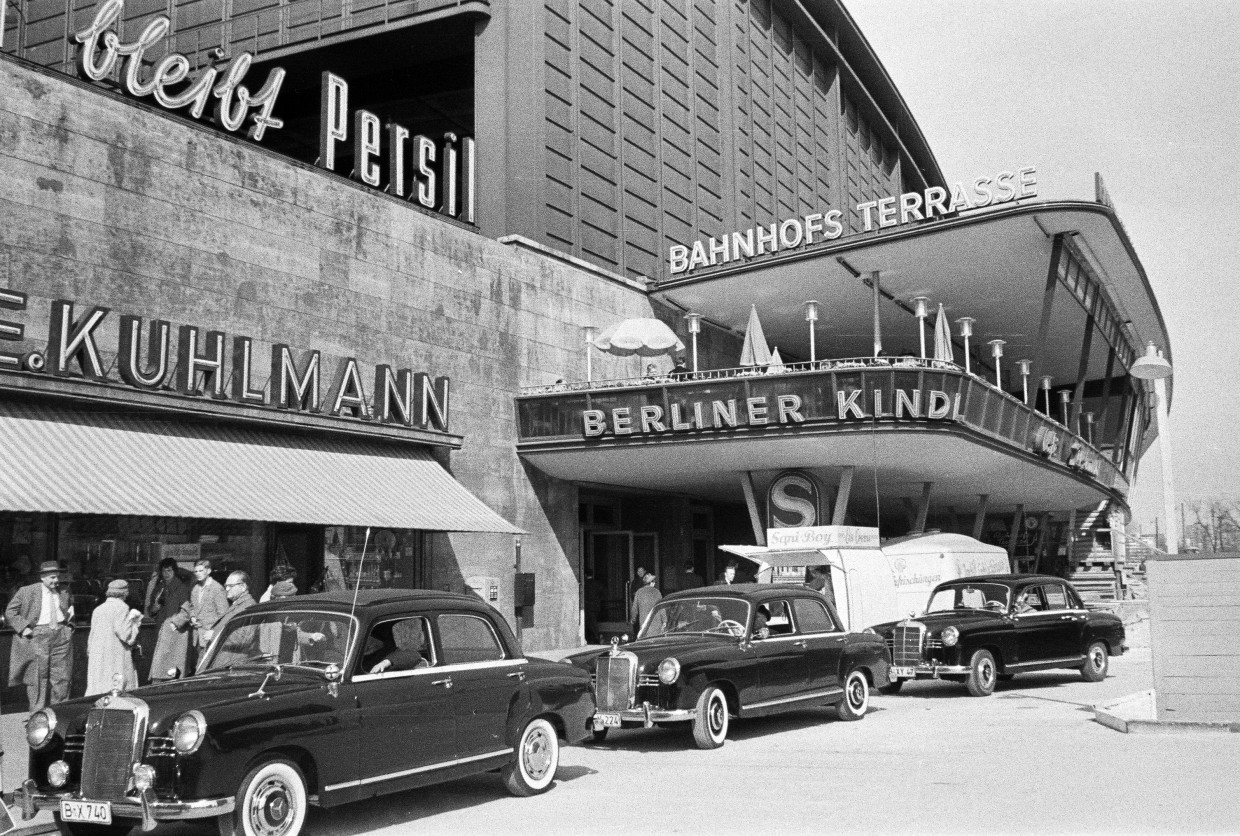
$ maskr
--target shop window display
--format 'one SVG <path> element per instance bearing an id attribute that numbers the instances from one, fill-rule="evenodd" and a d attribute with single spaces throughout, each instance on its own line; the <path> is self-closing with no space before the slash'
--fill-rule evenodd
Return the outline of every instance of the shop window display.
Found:
<path id="1" fill-rule="evenodd" d="M 430 579 L 425 576 L 426 532 L 411 530 L 375 529 L 346 526 L 328 526 L 324 533 L 324 566 L 322 578 L 318 585 L 324 591 L 390 588 L 428 588 Z"/>

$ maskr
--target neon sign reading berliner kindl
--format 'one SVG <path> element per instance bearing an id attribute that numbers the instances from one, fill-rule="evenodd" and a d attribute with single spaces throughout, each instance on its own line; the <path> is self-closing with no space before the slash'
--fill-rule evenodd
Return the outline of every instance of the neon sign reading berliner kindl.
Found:
<path id="1" fill-rule="evenodd" d="M 212 95 L 217 99 L 213 113 L 213 120 L 228 131 L 238 131 L 255 108 L 248 137 L 261 142 L 267 128 L 283 128 L 283 121 L 271 116 L 286 73 L 278 67 L 270 71 L 262 88 L 254 94 L 242 82 L 253 61 L 253 53 L 243 52 L 230 61 L 223 70 L 212 66 L 188 83 L 191 61 L 181 53 L 170 53 L 156 61 L 147 74 L 143 65 L 146 52 L 166 38 L 171 25 L 169 17 L 160 15 L 151 20 L 133 43 L 123 43 L 113 28 L 123 12 L 124 0 L 107 0 L 101 4 L 91 25 L 73 36 L 82 45 L 78 57 L 79 70 L 86 78 L 97 82 L 108 78 L 122 64 L 122 81 L 127 92 L 134 97 L 153 96 L 162 107 L 173 110 L 189 106 L 192 117 L 200 119 Z"/>

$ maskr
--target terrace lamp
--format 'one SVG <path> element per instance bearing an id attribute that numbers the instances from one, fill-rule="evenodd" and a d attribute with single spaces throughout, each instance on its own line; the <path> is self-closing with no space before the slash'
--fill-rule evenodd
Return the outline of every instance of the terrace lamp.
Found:
<path id="1" fill-rule="evenodd" d="M 598 331 L 597 326 L 584 326 L 582 329 L 586 345 L 587 375 L 587 382 L 592 382 L 592 355 L 591 350 Z"/>
<path id="2" fill-rule="evenodd" d="M 695 375 L 698 371 L 698 362 L 697 337 L 701 330 L 701 322 L 703 315 L 696 313 L 687 313 L 684 317 L 691 337 L 692 353 L 692 370 Z"/>
<path id="3" fill-rule="evenodd" d="M 1045 395 L 1045 413 L 1047 417 L 1051 417 L 1051 389 L 1053 378 L 1049 375 L 1045 375 L 1041 377 L 1041 387 Z"/>
<path id="4" fill-rule="evenodd" d="M 1003 346 L 1007 343 L 1001 339 L 993 339 L 988 342 L 992 349 L 992 354 L 995 364 L 995 384 L 997 389 L 1003 390 L 1000 364 L 1000 360 L 1003 355 Z"/>
<path id="5" fill-rule="evenodd" d="M 1166 538 L 1166 549 L 1168 553 L 1177 553 L 1180 533 L 1177 529 L 1171 461 L 1170 430 L 1167 410 L 1166 381 L 1173 373 L 1172 367 L 1153 342 L 1149 342 L 1144 355 L 1136 360 L 1128 371 L 1130 375 L 1142 380 L 1152 381 L 1163 482 L 1163 492 Z"/>
<path id="6" fill-rule="evenodd" d="M 1023 402 L 1027 407 L 1029 404 L 1029 397 L 1028 380 L 1031 370 L 1031 360 L 1027 359 L 1022 359 L 1016 362 L 1022 377 L 1022 382 Z"/>
<path id="7" fill-rule="evenodd" d="M 959 326 L 961 335 L 964 341 L 964 355 L 965 359 L 966 373 L 971 374 L 971 365 L 969 340 L 973 333 L 973 324 L 977 321 L 971 317 L 962 317 L 955 320 Z"/>
<path id="8" fill-rule="evenodd" d="M 1093 411 L 1086 411 L 1084 414 L 1086 425 L 1086 438 L 1090 445 L 1094 445 L 1094 431 L 1095 415 Z"/>
<path id="9" fill-rule="evenodd" d="M 926 360 L 926 348 L 925 321 L 928 314 L 928 297 L 922 296 L 917 296 L 912 301 L 915 305 L 915 315 L 919 320 L 920 353 L 921 359 Z"/>
<path id="10" fill-rule="evenodd" d="M 1060 391 L 1061 417 L 1063 426 L 1068 427 L 1069 423 L 1069 404 L 1071 399 L 1071 395 L 1068 389 L 1064 389 Z"/>
<path id="11" fill-rule="evenodd" d="M 816 362 L 816 323 L 819 317 L 819 302 L 816 300 L 810 300 L 803 303 L 805 311 L 805 318 L 810 327 L 810 355 L 811 363 Z"/>

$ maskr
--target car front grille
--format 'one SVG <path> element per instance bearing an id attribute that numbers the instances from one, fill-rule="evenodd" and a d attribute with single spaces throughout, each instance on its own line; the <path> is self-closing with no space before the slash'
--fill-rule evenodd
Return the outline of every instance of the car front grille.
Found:
<path id="1" fill-rule="evenodd" d="M 893 665 L 902 667 L 918 665 L 922 660 L 922 647 L 925 634 L 925 625 L 917 622 L 905 622 L 895 625 L 889 646 L 891 653 Z"/>
<path id="2" fill-rule="evenodd" d="M 108 799 L 124 797 L 129 785 L 135 748 L 135 735 L 138 725 L 136 712 L 127 709 L 92 708 L 88 714 L 83 749 L 81 791 L 85 798 Z"/>
<path id="3" fill-rule="evenodd" d="M 632 707 L 636 680 L 637 659 L 632 654 L 623 653 L 616 655 L 601 656 L 596 662 L 595 683 L 595 696 L 598 711 L 621 711 Z"/>

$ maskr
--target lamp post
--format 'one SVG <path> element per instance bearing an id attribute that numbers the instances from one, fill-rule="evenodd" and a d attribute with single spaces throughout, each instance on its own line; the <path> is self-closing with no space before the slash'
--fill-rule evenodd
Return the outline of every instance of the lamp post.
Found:
<path id="1" fill-rule="evenodd" d="M 592 352 L 593 342 L 597 334 L 598 329 L 594 326 L 584 326 L 582 329 L 586 346 L 587 383 L 592 381 Z"/>
<path id="2" fill-rule="evenodd" d="M 1175 513 L 1174 486 L 1171 464 L 1171 445 L 1169 435 L 1170 431 L 1166 398 L 1166 381 L 1173 373 L 1172 365 L 1150 341 L 1144 355 L 1136 360 L 1129 370 L 1130 375 L 1142 380 L 1152 381 L 1157 425 L 1157 431 L 1162 468 L 1166 547 L 1168 553 L 1177 554 L 1180 534 Z"/>
<path id="3" fill-rule="evenodd" d="M 1031 360 L 1027 359 L 1022 359 L 1016 362 L 1022 377 L 1022 382 L 1023 402 L 1027 407 L 1029 404 L 1029 395 L 1028 380 L 1031 370 Z"/>
<path id="4" fill-rule="evenodd" d="M 992 354 L 995 364 L 995 384 L 998 389 L 1003 390 L 1000 363 L 1001 358 L 1003 355 L 1003 346 L 1007 343 L 1001 339 L 994 339 L 989 341 L 992 350 Z"/>
<path id="5" fill-rule="evenodd" d="M 1059 394 L 1061 409 L 1061 424 L 1067 428 L 1069 424 L 1069 407 L 1071 395 L 1068 389 L 1062 389 Z"/>
<path id="6" fill-rule="evenodd" d="M 1051 417 L 1051 389 L 1053 378 L 1049 375 L 1045 375 L 1041 377 L 1041 387 L 1045 395 L 1045 413 L 1047 417 Z"/>
<path id="7" fill-rule="evenodd" d="M 1092 445 L 1094 444 L 1094 431 L 1095 415 L 1093 411 L 1086 411 L 1084 414 L 1086 425 L 1086 437 L 1088 442 Z"/>
<path id="8" fill-rule="evenodd" d="M 971 374 L 971 365 L 969 340 L 973 333 L 973 324 L 977 321 L 971 317 L 962 317 L 955 320 L 959 326 L 961 335 L 964 341 L 964 352 L 966 373 Z"/>
<path id="9" fill-rule="evenodd" d="M 809 323 L 810 345 L 810 355 L 811 363 L 816 363 L 816 323 L 819 317 L 819 302 L 816 300 L 810 300 L 803 303 L 805 311 L 805 319 Z"/>
<path id="10" fill-rule="evenodd" d="M 918 296 L 911 300 L 915 305 L 915 314 L 919 323 L 920 351 L 921 359 L 926 360 L 926 354 L 925 320 L 928 315 L 928 297 L 922 296 Z"/>
<path id="11" fill-rule="evenodd" d="M 692 371 L 696 375 L 698 371 L 698 360 L 697 337 L 701 330 L 701 325 L 702 315 L 695 313 L 688 313 L 683 317 L 687 323 L 688 330 L 691 336 L 692 354 Z"/>

